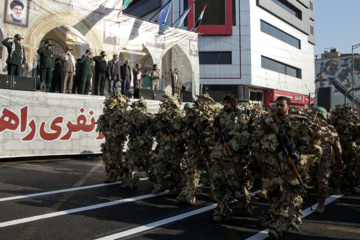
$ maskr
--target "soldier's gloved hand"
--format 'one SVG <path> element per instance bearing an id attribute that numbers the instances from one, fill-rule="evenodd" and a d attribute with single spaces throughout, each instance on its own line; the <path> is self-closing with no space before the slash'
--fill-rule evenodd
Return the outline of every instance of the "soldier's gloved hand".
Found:
<path id="1" fill-rule="evenodd" d="M 279 135 L 279 129 L 276 123 L 272 120 L 266 122 L 267 126 L 273 130 L 276 135 Z"/>

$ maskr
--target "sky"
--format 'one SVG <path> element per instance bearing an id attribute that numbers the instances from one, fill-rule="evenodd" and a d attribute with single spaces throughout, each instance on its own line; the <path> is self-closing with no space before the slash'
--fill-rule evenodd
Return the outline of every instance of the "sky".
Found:
<path id="1" fill-rule="evenodd" d="M 352 45 L 360 44 L 359 12 L 360 14 L 360 0 L 315 0 L 315 25 L 316 43 L 314 51 L 315 55 L 321 55 L 324 51 L 325 48 L 336 48 L 343 54 L 352 52 Z M 360 53 L 360 47 L 355 49 L 354 48 L 354 53 Z"/>

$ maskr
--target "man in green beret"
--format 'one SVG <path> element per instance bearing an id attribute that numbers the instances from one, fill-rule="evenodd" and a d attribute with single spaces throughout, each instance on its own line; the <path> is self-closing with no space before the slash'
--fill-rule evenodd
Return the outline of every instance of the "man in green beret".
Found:
<path id="1" fill-rule="evenodd" d="M 82 56 L 81 61 L 83 64 L 83 73 L 82 77 L 81 82 L 80 94 L 83 94 L 88 95 L 90 87 L 91 78 L 93 77 L 92 61 L 91 54 L 92 54 L 90 49 L 86 49 L 86 54 Z"/>
<path id="2" fill-rule="evenodd" d="M 20 43 L 22 38 L 21 34 L 17 34 L 12 38 L 7 38 L 2 41 L 2 43 L 8 50 L 8 57 L 6 63 L 7 63 L 8 75 L 12 75 L 19 76 L 21 75 L 21 69 L 23 69 L 26 62 L 25 56 L 24 49 L 23 45 Z M 15 39 L 11 42 L 9 40 L 11 39 Z"/>
<path id="3" fill-rule="evenodd" d="M 50 40 L 46 40 L 43 47 L 40 47 L 37 51 L 37 52 L 40 56 L 40 78 L 42 82 L 46 84 L 46 91 L 49 92 L 51 88 L 52 78 L 52 72 L 54 69 L 55 63 L 53 55 L 53 51 L 50 47 L 54 45 L 53 44 Z"/>

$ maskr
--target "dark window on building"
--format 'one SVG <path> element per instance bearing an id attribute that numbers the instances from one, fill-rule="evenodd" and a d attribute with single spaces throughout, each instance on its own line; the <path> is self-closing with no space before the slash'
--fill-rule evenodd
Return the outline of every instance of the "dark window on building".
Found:
<path id="1" fill-rule="evenodd" d="M 293 15 L 300 19 L 302 19 L 302 12 L 297 8 L 286 0 L 271 0 L 287 11 Z"/>
<path id="2" fill-rule="evenodd" d="M 311 35 L 314 35 L 314 28 L 311 24 L 310 26 L 310 31 Z"/>
<path id="3" fill-rule="evenodd" d="M 232 25 L 235 26 L 236 26 L 236 4 L 235 0 L 232 0 Z"/>
<path id="4" fill-rule="evenodd" d="M 275 27 L 262 20 L 261 21 L 261 31 L 270 35 L 278 39 L 295 47 L 299 49 L 301 49 L 301 41 L 298 39 Z"/>
<path id="5" fill-rule="evenodd" d="M 200 64 L 232 64 L 232 54 L 229 50 L 229 52 L 199 52 L 199 60 Z"/>
<path id="6" fill-rule="evenodd" d="M 209 0 L 196 0 L 195 9 L 195 22 L 198 19 L 206 3 L 208 3 L 202 20 L 201 25 L 225 25 L 226 23 L 226 9 L 225 0 L 207 1 Z"/>
<path id="7" fill-rule="evenodd" d="M 255 101 L 263 101 L 263 92 L 250 91 L 250 100 Z"/>
<path id="8" fill-rule="evenodd" d="M 310 7 L 311 8 L 309 9 L 313 11 L 314 10 L 313 7 L 313 2 L 311 0 L 309 3 Z"/>
<path id="9" fill-rule="evenodd" d="M 274 71 L 280 73 L 302 79 L 301 73 L 301 69 L 296 68 L 292 66 L 274 60 L 263 56 L 261 56 L 261 67 L 266 69 Z"/>

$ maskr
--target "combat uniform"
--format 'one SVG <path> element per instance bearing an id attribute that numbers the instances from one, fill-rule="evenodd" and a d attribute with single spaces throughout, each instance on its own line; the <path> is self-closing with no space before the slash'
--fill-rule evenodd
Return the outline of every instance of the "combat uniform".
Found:
<path id="1" fill-rule="evenodd" d="M 250 186 L 248 172 L 247 168 L 249 163 L 249 154 L 248 150 L 250 146 L 250 134 L 244 129 L 245 125 L 239 122 L 244 117 L 239 109 L 235 108 L 234 111 L 229 113 L 224 111 L 221 111 L 215 123 L 215 127 L 218 133 L 217 138 L 218 139 L 210 156 L 210 158 L 213 163 L 211 168 L 212 184 L 211 188 L 214 197 L 217 202 L 217 206 L 214 214 L 214 221 L 228 220 L 232 214 L 232 211 L 230 207 L 231 202 L 237 199 L 243 210 L 247 211 L 251 213 L 252 209 L 250 205 L 251 196 L 248 190 Z M 231 151 L 232 156 L 231 156 L 225 145 L 224 139 L 221 136 L 221 130 L 218 125 L 218 124 L 223 127 L 223 131 L 228 133 L 230 139 L 227 143 Z"/>
<path id="2" fill-rule="evenodd" d="M 264 219 L 263 224 L 270 229 L 269 236 L 275 239 L 283 236 L 291 228 L 297 231 L 301 222 L 300 215 L 302 215 L 301 208 L 303 200 L 301 196 L 301 188 L 288 162 L 277 136 L 268 126 L 265 122 L 265 119 L 259 119 L 255 125 L 256 129 L 254 133 L 253 151 L 258 153 L 259 157 L 257 159 L 262 167 L 262 177 L 267 180 L 264 181 L 270 202 L 270 208 L 266 214 Z M 294 162 L 300 176 L 304 179 L 306 175 L 308 162 L 315 162 L 321 153 L 320 142 L 320 137 L 312 130 L 316 128 L 306 116 L 295 114 L 290 114 L 281 121 L 276 115 L 273 118 L 279 129 L 279 134 L 283 136 L 286 132 L 292 142 L 295 150 L 299 157 L 299 160 Z"/>
<path id="3" fill-rule="evenodd" d="M 123 174 L 123 153 L 124 145 L 127 139 L 127 135 L 123 128 L 124 118 L 124 113 L 128 105 L 129 100 L 127 97 L 116 92 L 117 93 L 112 92 L 109 97 L 105 99 L 104 104 L 105 102 L 104 114 L 100 115 L 100 116 L 97 122 L 97 131 L 103 134 L 105 138 L 105 143 L 101 143 L 101 150 L 103 153 L 103 161 L 105 166 L 105 170 L 108 177 L 105 182 L 114 182 L 117 178 Z"/>
<path id="4" fill-rule="evenodd" d="M 204 176 L 205 181 L 210 181 L 210 168 L 211 164 L 209 160 L 209 154 L 213 145 L 211 140 L 214 138 L 213 133 L 213 124 L 214 116 L 219 113 L 220 107 L 209 95 L 205 94 L 197 97 L 199 98 L 195 102 L 195 107 L 189 110 L 188 115 L 183 119 L 182 137 L 184 140 L 187 150 L 186 162 L 187 166 L 184 178 L 185 185 L 181 192 L 177 198 L 179 201 L 190 204 L 194 204 L 196 200 L 196 191 L 202 174 Z"/>
<path id="5" fill-rule="evenodd" d="M 343 160 L 346 167 L 344 174 L 339 176 L 339 174 L 333 177 L 341 177 L 341 191 L 346 194 L 351 194 L 355 192 L 355 187 L 357 187 L 359 183 L 360 159 L 360 119 L 356 110 L 348 105 L 337 105 L 335 109 L 330 118 L 330 122 L 335 128 L 340 137 L 340 141 L 343 151 Z M 331 179 L 331 185 L 337 184 L 336 183 L 335 179 Z M 334 187 L 335 193 L 339 193 L 336 185 L 332 187 Z"/>
<path id="6" fill-rule="evenodd" d="M 80 86 L 81 86 L 80 90 L 81 90 L 80 94 L 88 95 L 91 84 L 91 79 L 93 75 L 92 63 L 92 59 L 91 57 L 87 57 L 87 59 L 84 54 L 81 59 L 81 61 L 83 64 L 83 69 L 81 82 Z M 86 49 L 86 53 L 88 53 L 91 51 L 87 50 Z M 93 91 L 95 91 L 95 85 L 93 88 Z"/>
<path id="7" fill-rule="evenodd" d="M 22 44 L 17 44 L 14 42 L 9 42 L 9 38 L 7 38 L 2 41 L 2 43 L 8 50 L 8 57 L 6 63 L 7 63 L 8 75 L 11 75 L 20 76 L 21 72 L 21 65 L 26 63 L 24 48 Z M 20 35 L 16 34 L 15 36 L 19 37 L 22 39 Z"/>
<path id="8" fill-rule="evenodd" d="M 53 51 L 43 46 L 38 49 L 37 52 L 40 56 L 40 73 L 41 71 L 40 77 L 42 82 L 46 84 L 47 93 L 51 88 L 52 78 L 53 73 L 52 75 L 53 68 L 54 70 L 55 62 L 53 56 Z"/>
<path id="9" fill-rule="evenodd" d="M 144 99 L 141 99 L 131 105 L 132 109 L 126 112 L 124 116 L 125 121 L 123 125 L 123 129 L 127 132 L 128 136 L 128 147 L 126 153 L 124 170 L 125 174 L 125 178 L 122 187 L 125 188 L 130 188 L 132 189 L 136 187 L 139 179 L 136 173 L 142 171 L 148 175 L 149 173 L 150 164 L 151 152 L 154 142 L 151 128 L 151 124 L 153 117 L 150 113 L 147 112 L 148 110 L 146 103 Z"/>
<path id="10" fill-rule="evenodd" d="M 157 145 L 153 152 L 153 156 L 151 160 L 151 175 L 150 180 L 154 181 L 154 188 L 153 193 L 158 193 L 168 188 L 172 194 L 177 194 L 181 191 L 183 183 L 182 179 L 184 168 L 183 156 L 185 151 L 181 136 L 181 125 L 183 113 L 180 109 L 180 104 L 177 99 L 171 96 L 166 96 L 162 102 L 158 113 L 154 119 L 153 126 L 154 135 L 156 139 Z"/>

